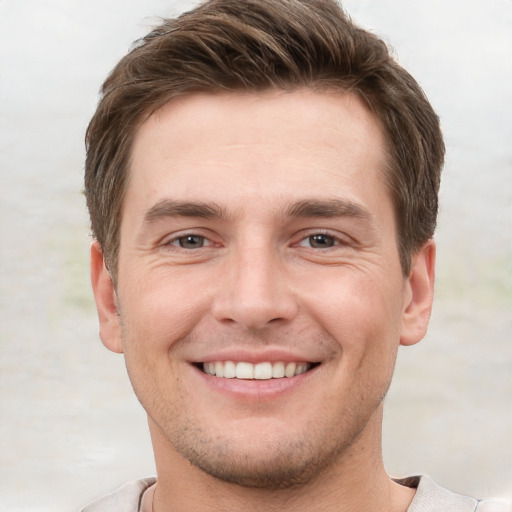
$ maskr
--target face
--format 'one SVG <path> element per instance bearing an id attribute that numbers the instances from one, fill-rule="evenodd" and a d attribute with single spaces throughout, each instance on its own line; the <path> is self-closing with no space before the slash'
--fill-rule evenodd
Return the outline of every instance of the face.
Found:
<path id="1" fill-rule="evenodd" d="M 381 402 L 389 386 L 398 344 L 410 344 L 422 338 L 430 310 L 433 254 L 432 243 L 415 256 L 411 276 L 405 279 L 400 268 L 392 202 L 384 181 L 385 153 L 384 140 L 378 122 L 354 95 L 303 91 L 259 94 L 194 95 L 174 101 L 146 121 L 136 135 L 122 217 L 118 285 L 115 292 L 102 265 L 100 249 L 93 248 L 92 277 L 100 316 L 102 340 L 110 349 L 124 353 L 132 384 L 149 417 L 157 459 L 164 452 L 178 460 L 188 461 L 216 478 L 254 487 L 283 487 L 308 481 L 329 467 L 342 464 L 358 444 L 377 449 Z"/>

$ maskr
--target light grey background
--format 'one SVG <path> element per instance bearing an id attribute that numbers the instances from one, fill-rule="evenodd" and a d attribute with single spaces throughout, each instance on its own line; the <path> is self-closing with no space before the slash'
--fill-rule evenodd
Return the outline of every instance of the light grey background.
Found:
<path id="1" fill-rule="evenodd" d="M 155 473 L 144 413 L 133 396 L 121 358 L 106 351 L 99 342 L 94 308 L 88 280 L 88 226 L 82 191 L 84 129 L 94 110 L 101 81 L 134 40 L 148 31 L 158 16 L 172 15 L 193 3 L 184 1 L 128 0 L 0 0 L 0 511 L 72 511 L 130 479 Z M 441 117 L 449 151 L 441 195 L 442 204 L 438 235 L 438 278 L 436 304 L 429 334 L 417 347 L 401 349 L 396 377 L 387 401 L 384 442 L 385 460 L 391 474 L 427 473 L 451 489 L 480 496 L 510 494 L 512 486 L 512 8 L 511 0 L 349 0 L 344 5 L 357 21 L 384 37 L 395 48 L 398 58 L 423 86 Z"/>

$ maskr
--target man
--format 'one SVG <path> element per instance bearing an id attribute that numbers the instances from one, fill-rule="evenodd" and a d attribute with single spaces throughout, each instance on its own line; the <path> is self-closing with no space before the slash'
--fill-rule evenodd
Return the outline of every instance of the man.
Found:
<path id="1" fill-rule="evenodd" d="M 485 511 L 492 504 L 449 493 L 425 477 L 394 481 L 385 473 L 381 452 L 382 403 L 391 380 L 398 346 L 420 342 L 427 329 L 433 297 L 437 197 L 444 150 L 438 119 L 415 80 L 391 58 L 383 41 L 355 26 L 333 0 L 216 0 L 161 25 L 120 61 L 103 86 L 102 99 L 88 129 L 85 186 L 94 239 L 91 251 L 91 274 L 103 343 L 114 352 L 123 353 L 134 390 L 147 413 L 157 468 L 157 478 L 138 481 L 87 507 L 86 511 L 248 511 Z"/>

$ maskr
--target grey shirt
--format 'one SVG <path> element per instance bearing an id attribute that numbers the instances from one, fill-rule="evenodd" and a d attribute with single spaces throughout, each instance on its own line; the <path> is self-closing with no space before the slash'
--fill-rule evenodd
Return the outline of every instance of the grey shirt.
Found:
<path id="1" fill-rule="evenodd" d="M 398 480 L 395 480 L 400 484 L 417 489 L 415 496 L 407 512 L 512 512 L 506 504 L 491 500 L 479 500 L 453 493 L 439 486 L 429 476 L 416 476 Z M 126 484 L 117 491 L 102 498 L 87 506 L 82 512 L 141 512 L 141 505 L 144 492 L 156 482 L 156 478 L 146 478 Z"/>

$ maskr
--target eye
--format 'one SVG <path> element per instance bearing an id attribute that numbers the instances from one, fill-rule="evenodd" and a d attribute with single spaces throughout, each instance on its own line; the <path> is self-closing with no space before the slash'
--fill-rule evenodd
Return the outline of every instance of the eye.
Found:
<path id="1" fill-rule="evenodd" d="M 309 247 L 317 249 L 327 249 L 339 244 L 338 240 L 334 236 L 327 234 L 317 233 L 304 238 L 300 245 Z"/>
<path id="2" fill-rule="evenodd" d="M 196 235 L 187 235 L 179 237 L 171 241 L 171 245 L 177 245 L 182 248 L 187 249 L 196 249 L 201 248 L 207 245 L 207 240 L 204 236 Z"/>

